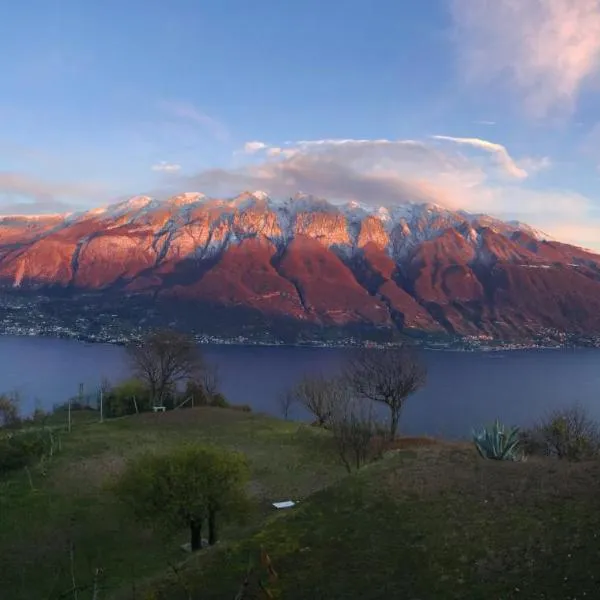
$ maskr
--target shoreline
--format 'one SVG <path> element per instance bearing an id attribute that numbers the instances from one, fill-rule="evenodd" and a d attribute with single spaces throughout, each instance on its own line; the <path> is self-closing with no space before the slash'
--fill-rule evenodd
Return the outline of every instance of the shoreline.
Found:
<path id="1" fill-rule="evenodd" d="M 574 350 L 593 349 L 600 350 L 600 345 L 588 344 L 567 344 L 553 343 L 544 344 L 536 342 L 499 342 L 492 344 L 463 343 L 459 340 L 450 342 L 446 345 L 438 342 L 430 342 L 424 341 L 413 341 L 414 345 L 421 350 L 440 352 L 480 353 L 493 353 L 535 350 Z M 289 343 L 269 341 L 253 340 L 246 338 L 218 338 L 210 336 L 194 335 L 197 344 L 203 346 L 265 347 L 332 349 L 338 349 L 368 348 L 379 349 L 397 346 L 401 343 L 381 343 L 369 341 L 360 342 L 351 338 L 346 342 L 324 341 L 315 340 L 296 343 Z M 132 341 L 140 338 L 135 336 L 105 337 L 76 334 L 64 332 L 43 332 L 30 330 L 30 332 L 0 332 L 0 337 L 29 338 L 40 338 L 75 341 L 88 345 L 100 345 L 125 346 Z"/>

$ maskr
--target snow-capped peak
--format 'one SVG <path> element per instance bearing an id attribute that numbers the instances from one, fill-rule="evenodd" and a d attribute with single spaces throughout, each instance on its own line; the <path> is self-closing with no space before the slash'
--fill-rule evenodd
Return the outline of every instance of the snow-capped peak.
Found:
<path id="1" fill-rule="evenodd" d="M 256 199 L 265 201 L 269 199 L 269 194 L 261 190 L 257 190 L 253 192 L 252 193 L 252 197 L 253 195 Z"/>
<path id="2" fill-rule="evenodd" d="M 189 204 L 193 204 L 201 201 L 207 199 L 207 195 L 197 192 L 184 192 L 184 193 L 174 196 L 168 199 L 166 203 L 176 206 L 184 206 Z"/>

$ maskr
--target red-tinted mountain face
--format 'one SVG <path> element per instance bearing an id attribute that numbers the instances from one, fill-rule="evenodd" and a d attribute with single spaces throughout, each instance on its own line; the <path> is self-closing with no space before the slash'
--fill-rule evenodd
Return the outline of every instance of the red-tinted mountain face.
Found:
<path id="1" fill-rule="evenodd" d="M 511 337 L 547 329 L 586 334 L 600 334 L 600 255 L 548 239 L 526 226 L 448 210 L 432 205 L 409 204 L 390 208 L 378 208 L 353 203 L 341 206 L 303 195 L 278 203 L 261 193 L 246 193 L 226 201 L 189 193 L 161 202 L 142 196 L 105 208 L 68 216 L 0 217 L 0 284 L 4 289 L 39 290 L 58 287 L 81 292 L 95 291 L 128 296 L 140 294 L 170 301 L 191 304 L 250 309 L 271 317 L 288 317 L 299 322 L 327 325 L 367 324 L 375 327 Z"/>

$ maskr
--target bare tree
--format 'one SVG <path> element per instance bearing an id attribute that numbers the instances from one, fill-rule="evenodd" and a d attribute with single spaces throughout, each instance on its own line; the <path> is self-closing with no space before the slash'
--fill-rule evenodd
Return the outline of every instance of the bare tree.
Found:
<path id="1" fill-rule="evenodd" d="M 198 376 L 204 372 L 204 363 L 202 355 L 193 339 L 182 333 L 170 330 L 157 330 L 147 335 L 139 344 L 135 344 L 128 347 L 128 353 L 136 376 L 148 386 L 152 402 L 156 405 L 163 405 L 166 394 L 174 390 L 178 383 Z"/>
<path id="2" fill-rule="evenodd" d="M 205 364 L 202 370 L 200 379 L 206 393 L 209 398 L 213 398 L 218 393 L 220 381 L 219 368 L 217 364 Z"/>
<path id="3" fill-rule="evenodd" d="M 390 411 L 390 428 L 389 433 L 391 440 L 396 436 L 401 412 L 407 398 L 423 386 L 426 380 L 426 368 L 410 347 L 404 346 L 380 350 L 367 349 L 356 352 L 349 360 L 345 372 L 347 382 L 351 390 L 357 397 L 386 405 Z"/>
<path id="4" fill-rule="evenodd" d="M 335 446 L 339 459 L 348 471 L 357 470 L 366 463 L 371 460 L 382 456 L 387 437 L 375 417 L 372 403 L 360 400 L 350 399 L 344 394 L 345 400 L 334 407 L 330 419 L 330 426 Z"/>
<path id="5" fill-rule="evenodd" d="M 288 421 L 290 411 L 292 407 L 296 400 L 294 390 L 286 390 L 280 394 L 278 399 L 283 418 Z"/>
<path id="6" fill-rule="evenodd" d="M 311 376 L 305 376 L 290 392 L 289 402 L 297 402 L 315 416 L 317 426 L 323 426 L 327 424 L 332 414 L 333 407 L 337 405 L 343 400 L 342 396 L 344 391 L 338 380 L 326 378 L 322 375 L 315 375 Z"/>

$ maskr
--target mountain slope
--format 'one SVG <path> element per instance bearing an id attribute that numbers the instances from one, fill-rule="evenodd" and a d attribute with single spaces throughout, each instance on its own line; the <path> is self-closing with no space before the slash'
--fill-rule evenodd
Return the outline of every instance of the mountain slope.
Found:
<path id="1" fill-rule="evenodd" d="M 96 292 L 126 299 L 139 294 L 172 303 L 194 303 L 200 311 L 210 307 L 250 309 L 266 317 L 283 318 L 314 325 L 341 326 L 352 324 L 379 328 L 504 337 L 531 335 L 546 329 L 585 334 L 600 334 L 600 255 L 548 239 L 526 225 L 452 211 L 431 204 L 378 207 L 353 203 L 338 205 L 302 194 L 279 203 L 270 199 L 265 193 L 245 193 L 232 199 L 215 199 L 189 192 L 161 202 L 142 195 L 112 206 L 64 216 L 0 217 L 0 285 L 6 290 L 35 293 L 57 288 L 71 294 Z"/>

